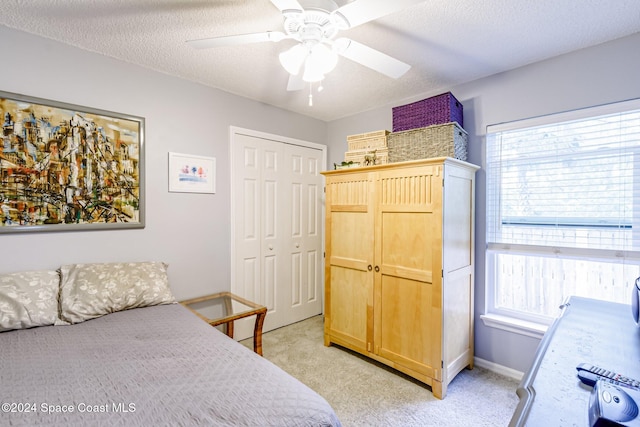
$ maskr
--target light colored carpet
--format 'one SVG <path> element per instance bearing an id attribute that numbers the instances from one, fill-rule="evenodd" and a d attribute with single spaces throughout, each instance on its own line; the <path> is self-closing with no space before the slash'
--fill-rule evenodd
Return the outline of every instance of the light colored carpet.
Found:
<path id="1" fill-rule="evenodd" d="M 304 321 L 263 334 L 263 352 L 265 357 L 322 395 L 332 406 L 345 427 L 358 426 L 449 426 L 462 427 L 481 426 L 492 427 L 507 426 L 518 401 L 515 391 L 519 382 L 478 367 L 471 370 L 463 370 L 449 385 L 445 399 L 439 400 L 432 395 L 430 387 L 385 366 L 340 347 L 325 347 L 323 343 L 323 316 L 316 316 Z M 249 339 L 241 342 L 251 348 L 253 340 Z"/>

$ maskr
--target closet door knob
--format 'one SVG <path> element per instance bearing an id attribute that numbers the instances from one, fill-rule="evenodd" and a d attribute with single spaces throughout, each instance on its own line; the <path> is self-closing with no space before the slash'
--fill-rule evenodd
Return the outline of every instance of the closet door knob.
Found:
<path id="1" fill-rule="evenodd" d="M 367 268 L 369 272 L 370 271 L 372 270 L 372 266 L 370 265 L 369 264 Z"/>
<path id="2" fill-rule="evenodd" d="M 269 250 L 273 250 L 273 246 L 271 245 L 269 245 L 268 248 Z"/>
<path id="3" fill-rule="evenodd" d="M 296 248 L 299 248 L 300 246 L 299 242 L 298 244 L 297 242 L 295 245 Z"/>
<path id="4" fill-rule="evenodd" d="M 379 266 L 375 266 L 375 272 L 379 272 L 380 270 Z"/>

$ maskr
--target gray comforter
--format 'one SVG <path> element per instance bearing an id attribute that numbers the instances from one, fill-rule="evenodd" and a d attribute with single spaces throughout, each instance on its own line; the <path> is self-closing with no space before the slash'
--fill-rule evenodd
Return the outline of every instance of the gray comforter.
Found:
<path id="1" fill-rule="evenodd" d="M 319 395 L 273 364 L 211 327 L 180 305 L 174 304 L 121 311 L 71 326 L 51 326 L 0 333 L 0 425 L 123 426 L 215 425 L 236 426 L 339 426 L 340 422 L 327 402 Z"/>

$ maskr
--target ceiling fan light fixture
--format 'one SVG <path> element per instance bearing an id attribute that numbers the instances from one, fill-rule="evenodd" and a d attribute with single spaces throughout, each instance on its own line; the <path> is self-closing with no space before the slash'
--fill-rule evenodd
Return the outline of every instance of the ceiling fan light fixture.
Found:
<path id="1" fill-rule="evenodd" d="M 340 56 L 394 79 L 401 77 L 411 68 L 408 64 L 358 42 L 344 37 L 336 38 L 340 31 L 355 27 L 388 15 L 424 1 L 419 0 L 270 0 L 281 13 L 284 19 L 283 26 L 284 32 L 274 31 L 208 38 L 188 41 L 191 46 L 198 49 L 264 42 L 278 42 L 289 39 L 297 41 L 296 45 L 279 54 L 280 63 L 289 74 L 287 91 L 296 91 L 302 89 L 304 82 L 311 84 L 323 81 L 325 76 L 334 69 Z"/>
<path id="2" fill-rule="evenodd" d="M 279 59 L 281 64 L 286 71 L 293 75 L 298 75 L 298 74 L 308 55 L 308 50 L 301 44 L 297 44 L 289 49 L 279 54 Z"/>
<path id="3" fill-rule="evenodd" d="M 313 61 L 311 61 L 311 56 L 309 56 L 305 63 L 305 67 L 303 77 L 303 81 L 311 83 L 318 82 L 324 79 L 324 73 L 320 67 L 314 66 Z"/>
<path id="4" fill-rule="evenodd" d="M 324 74 L 331 72 L 336 66 L 338 61 L 338 55 L 334 51 L 324 44 L 318 42 L 313 48 L 309 56 L 313 58 L 314 67 L 315 65 L 321 68 Z"/>
<path id="5" fill-rule="evenodd" d="M 307 82 L 317 82 L 322 80 L 326 74 L 332 71 L 335 67 L 337 65 L 338 57 L 336 53 L 325 45 L 320 43 L 318 43 L 312 47 L 305 61 L 303 80 Z"/>

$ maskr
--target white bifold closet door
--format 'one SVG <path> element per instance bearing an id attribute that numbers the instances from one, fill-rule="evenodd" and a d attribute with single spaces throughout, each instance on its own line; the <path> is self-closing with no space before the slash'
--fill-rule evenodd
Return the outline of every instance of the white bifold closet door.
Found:
<path id="1" fill-rule="evenodd" d="M 232 173 L 232 275 L 231 292 L 264 305 L 268 308 L 263 331 L 269 331 L 322 313 L 323 269 L 322 201 L 323 197 L 323 177 L 319 173 L 326 157 L 325 151 L 320 147 L 297 145 L 294 140 L 233 128 L 231 141 Z M 242 339 L 252 335 L 254 318 L 236 321 L 236 339 Z"/>

